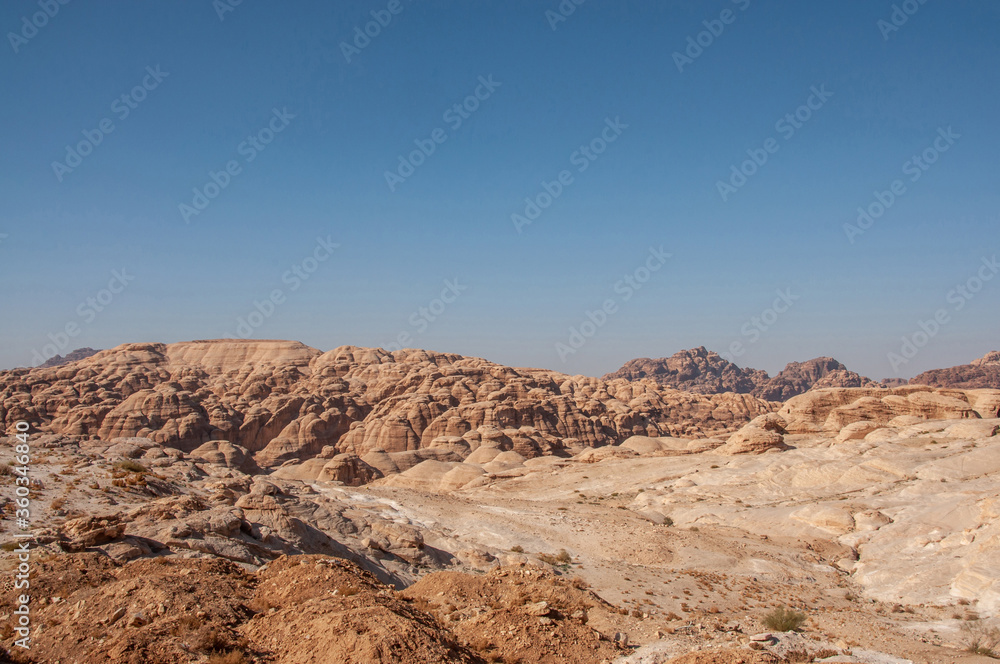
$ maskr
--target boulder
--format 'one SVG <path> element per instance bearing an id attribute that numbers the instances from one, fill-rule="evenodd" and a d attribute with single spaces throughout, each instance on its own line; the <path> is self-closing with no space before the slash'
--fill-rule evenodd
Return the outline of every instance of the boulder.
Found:
<path id="1" fill-rule="evenodd" d="M 752 454 L 761 454 L 773 450 L 780 451 L 790 449 L 784 442 L 784 436 L 776 431 L 763 428 L 754 424 L 748 424 L 729 437 L 724 445 L 716 450 L 717 453 L 727 455 Z"/>
<path id="2" fill-rule="evenodd" d="M 240 469 L 247 460 L 248 451 L 244 448 L 224 440 L 212 440 L 192 450 L 188 455 L 191 459 L 205 463 L 220 465 L 232 469 Z"/>

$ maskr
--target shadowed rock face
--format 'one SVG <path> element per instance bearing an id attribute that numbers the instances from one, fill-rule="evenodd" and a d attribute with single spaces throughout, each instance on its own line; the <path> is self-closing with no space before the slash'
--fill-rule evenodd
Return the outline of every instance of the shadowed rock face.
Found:
<path id="1" fill-rule="evenodd" d="M 704 347 L 681 351 L 668 358 L 653 359 L 641 358 L 629 361 L 619 370 L 604 376 L 604 380 L 622 379 L 633 380 L 648 378 L 661 385 L 701 394 L 715 394 L 726 392 L 749 394 L 769 379 L 767 373 L 761 370 L 741 368 Z"/>
<path id="2" fill-rule="evenodd" d="M 971 389 L 982 388 L 989 388 L 996 389 L 1000 388 L 1000 351 L 992 351 L 981 358 L 974 361 L 967 365 L 962 365 L 949 368 L 926 371 L 911 379 L 910 383 L 928 385 L 936 387 L 945 387 Z"/>
<path id="3" fill-rule="evenodd" d="M 791 362 L 772 379 L 765 371 L 739 367 L 716 353 L 700 347 L 696 349 L 681 351 L 668 358 L 653 359 L 643 358 L 630 361 L 616 372 L 604 376 L 605 380 L 619 378 L 634 380 L 648 378 L 662 385 L 699 394 L 717 394 L 725 392 L 750 394 L 769 401 L 783 401 L 816 387 L 871 387 L 876 385 L 871 380 L 847 369 L 844 365 L 832 358 L 822 357 L 803 362 Z"/>
<path id="4" fill-rule="evenodd" d="M 87 347 L 69 352 L 66 356 L 56 355 L 38 366 L 41 368 L 47 368 L 59 366 L 72 362 L 78 361 L 92 356 L 100 351 Z"/>
<path id="5" fill-rule="evenodd" d="M 783 401 L 803 393 L 814 387 L 863 387 L 876 386 L 869 379 L 849 370 L 841 363 L 831 357 L 820 357 L 802 363 L 794 362 L 788 364 L 785 369 L 759 387 L 753 394 L 762 398 L 770 400 Z"/>
<path id="6" fill-rule="evenodd" d="M 170 344 L 127 344 L 60 367 L 0 371 L 0 419 L 9 427 L 22 418 L 49 432 L 104 439 L 144 436 L 161 445 L 192 451 L 213 439 L 243 447 L 261 467 L 273 467 L 289 461 L 320 457 L 325 464 L 338 454 L 402 453 L 430 448 L 437 438 L 439 448 L 474 449 L 486 439 L 526 457 L 565 453 L 619 442 L 630 436 L 698 435 L 735 430 L 757 415 L 773 410 L 777 406 L 748 395 L 728 394 L 704 396 L 663 388 L 650 381 L 603 380 L 536 369 L 515 369 L 472 357 L 407 349 L 398 352 L 345 346 L 325 353 L 292 341 L 213 340 Z M 344 458 L 330 472 L 347 473 L 354 462 Z"/>

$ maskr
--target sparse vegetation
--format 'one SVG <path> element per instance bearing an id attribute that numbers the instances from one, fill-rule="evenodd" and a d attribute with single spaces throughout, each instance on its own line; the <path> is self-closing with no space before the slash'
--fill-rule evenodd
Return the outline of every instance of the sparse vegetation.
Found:
<path id="1" fill-rule="evenodd" d="M 806 615 L 797 611 L 783 607 L 780 607 L 773 610 L 766 615 L 763 620 L 764 625 L 769 629 L 780 632 L 799 631 L 806 620 Z"/>
<path id="2" fill-rule="evenodd" d="M 668 516 L 664 518 L 664 525 L 668 527 L 672 527 L 674 524 L 674 522 L 672 518 Z"/>
<path id="3" fill-rule="evenodd" d="M 791 664 L 803 664 L 821 661 L 826 658 L 835 656 L 840 654 L 837 650 L 823 649 L 811 652 L 805 649 L 798 649 L 790 651 L 785 654 L 785 660 Z"/>
<path id="4" fill-rule="evenodd" d="M 243 654 L 243 653 L 235 650 L 227 653 L 215 653 L 211 654 L 208 660 L 208 664 L 247 664 L 247 660 Z"/>
<path id="5" fill-rule="evenodd" d="M 514 545 L 516 546 L 511 547 L 510 551 L 516 553 L 523 553 L 524 551 L 523 547 L 519 545 Z"/>
<path id="6" fill-rule="evenodd" d="M 148 472 L 147 468 L 141 464 L 131 459 L 127 459 L 122 461 L 121 461 L 114 464 L 114 468 L 124 471 L 134 473 L 144 474 Z"/>
<path id="7" fill-rule="evenodd" d="M 961 627 L 963 638 L 963 643 L 967 652 L 989 657 L 1000 659 L 1000 652 L 996 651 L 1000 643 L 1000 629 L 988 626 L 980 620 L 966 622 Z"/>
<path id="8" fill-rule="evenodd" d="M 558 553 L 554 555 L 542 553 L 538 554 L 538 557 L 541 561 L 554 566 L 568 566 L 572 561 L 572 557 L 565 549 L 561 549 Z"/>
<path id="9" fill-rule="evenodd" d="M 202 625 L 202 621 L 197 617 L 189 615 L 182 615 L 170 629 L 170 634 L 173 636 L 180 636 L 199 629 Z"/>

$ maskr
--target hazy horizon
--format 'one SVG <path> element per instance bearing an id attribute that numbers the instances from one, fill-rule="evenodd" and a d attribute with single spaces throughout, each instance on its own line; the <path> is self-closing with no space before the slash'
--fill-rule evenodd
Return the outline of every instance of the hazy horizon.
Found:
<path id="1" fill-rule="evenodd" d="M 522 365 L 506 363 L 489 357 L 478 355 L 468 355 L 462 354 L 466 357 L 478 357 L 499 364 L 516 368 L 553 370 L 574 375 L 585 375 L 599 378 L 606 374 L 614 372 L 623 367 L 619 365 L 599 373 L 565 372 L 554 366 L 530 365 Z M 168 342 L 151 340 L 122 342 L 123 344 L 136 343 L 162 343 L 168 345 L 174 343 L 196 343 L 208 341 L 289 342 L 304 343 L 295 339 L 285 339 L 253 338 L 245 339 L 237 337 L 232 338 L 179 340 Z M 772 378 L 793 362 L 802 362 L 828 356 L 818 355 L 814 357 L 793 359 L 775 368 L 769 368 L 744 364 L 738 361 L 732 363 L 743 369 L 764 369 Z M 663 357 L 649 358 L 642 356 L 636 356 L 628 359 L 660 359 L 672 356 L 677 352 L 696 350 L 700 347 L 694 347 L 687 349 L 681 349 Z M 304 344 L 322 352 L 327 352 L 344 346 L 364 347 L 357 344 L 343 344 L 329 348 L 322 348 Z M 411 348 L 411 350 L 422 350 L 427 352 L 450 353 L 454 352 L 446 349 L 428 348 Z M 898 378 L 902 376 L 865 376 L 876 381 L 886 378 Z M 21 365 L 14 367 L 3 367 L 0 371 L 18 368 L 32 368 L 25 365 Z M 978 359 L 990 351 L 985 351 L 979 356 L 972 358 L 961 364 L 967 364 L 973 360 Z M 107 348 L 90 348 L 96 351 L 112 350 L 114 346 Z M 67 353 L 86 348 L 82 347 L 67 351 Z M 718 352 L 711 348 L 705 348 L 709 352 Z M 851 366 L 845 365 L 848 370 L 855 371 Z"/>
<path id="2" fill-rule="evenodd" d="M 1000 221 L 997 102 L 1000 7 L 986 2 L 922 3 L 917 0 L 790 6 L 759 0 L 726 0 L 694 6 L 675 2 L 416 2 L 401 0 L 282 6 L 224 0 L 90 6 L 21 0 L 0 5 L 4 44 L 0 72 L 5 88 L 0 234 L 5 320 L 0 333 L 0 367 L 31 366 L 54 350 L 241 336 L 296 340 L 325 351 L 343 345 L 422 348 L 482 357 L 502 364 L 600 376 L 637 357 L 659 358 L 700 345 L 774 375 L 788 363 L 828 355 L 868 378 L 909 378 L 925 370 L 964 364 L 1000 347 L 1000 294 L 994 237 Z"/>

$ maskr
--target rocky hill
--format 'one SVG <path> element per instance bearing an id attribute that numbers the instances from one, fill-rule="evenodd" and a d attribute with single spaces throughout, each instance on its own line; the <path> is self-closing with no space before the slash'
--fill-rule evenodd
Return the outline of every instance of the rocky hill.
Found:
<path id="1" fill-rule="evenodd" d="M 843 364 L 830 357 L 820 357 L 804 362 L 791 362 L 774 377 L 769 379 L 752 392 L 756 396 L 769 400 L 784 401 L 814 388 L 833 387 L 877 387 L 876 383 L 867 378 L 847 369 Z"/>
<path id="2" fill-rule="evenodd" d="M 703 347 L 681 351 L 670 357 L 657 359 L 642 358 L 629 361 L 619 370 L 604 376 L 605 380 L 623 378 L 629 380 L 648 378 L 662 385 L 679 390 L 703 394 L 717 394 L 727 392 L 750 394 L 769 401 L 784 401 L 815 387 L 867 387 L 878 385 L 867 378 L 847 369 L 844 365 L 832 358 L 822 357 L 803 362 L 791 362 L 773 378 L 762 370 L 740 367 Z"/>
<path id="3" fill-rule="evenodd" d="M 56 355 L 37 366 L 40 368 L 48 368 L 60 366 L 69 363 L 85 359 L 94 355 L 100 351 L 87 347 L 70 351 L 66 356 Z"/>
<path id="4" fill-rule="evenodd" d="M 730 433 L 684 437 L 637 435 L 603 447 L 581 446 L 574 456 L 520 456 L 510 445 L 531 432 L 480 429 L 478 446 L 443 439 L 417 450 L 384 453 L 396 464 L 421 451 L 446 449 L 460 461 L 426 458 L 403 471 L 350 487 L 328 471 L 322 455 L 261 469 L 239 444 L 214 439 L 186 452 L 144 437 L 113 438 L 31 431 L 31 529 L 13 538 L 10 520 L 0 526 L 5 548 L 30 541 L 33 642 L 30 653 L 0 651 L 0 661 L 147 664 L 194 662 L 249 664 L 476 662 L 743 664 L 834 661 L 885 664 L 991 661 L 960 650 L 990 630 L 1000 614 L 1000 390 L 962 390 L 913 385 L 899 388 L 819 388 L 793 398 Z M 275 362 L 263 385 L 285 395 L 306 379 L 330 393 L 317 352 L 290 342 L 200 343 L 121 349 L 96 363 L 27 375 L 45 398 L 19 388 L 5 394 L 5 415 L 29 407 L 49 425 L 81 406 L 79 402 L 61 411 L 54 393 L 87 377 L 99 385 L 153 380 L 177 383 L 162 398 L 192 404 L 176 395 L 207 380 L 226 397 L 217 408 L 255 411 L 266 399 L 228 400 L 227 384 L 253 386 L 252 368 Z M 803 612 L 802 633 L 780 632 L 768 621 L 777 606 Z M 523 377 L 522 371 L 456 358 L 468 381 L 475 367 Z M 379 363 L 409 385 L 406 355 Z M 0 573 L 12 587 L 18 556 L 0 557 Z M 136 410 L 151 435 L 175 430 Z M 18 597 L 11 591 L 0 595 L 0 614 L 13 615 Z M 80 400 L 95 403 L 109 395 L 89 388 L 78 391 Z M 643 400 L 673 394 L 644 381 Z M 360 402 L 369 393 L 350 377 L 344 380 Z M 350 371 L 377 382 L 360 364 Z"/>
<path id="5" fill-rule="evenodd" d="M 767 373 L 761 370 L 741 368 L 704 347 L 680 351 L 668 358 L 653 359 L 643 358 L 631 360 L 617 371 L 604 376 L 603 380 L 625 379 L 630 380 L 650 379 L 661 385 L 684 391 L 702 394 L 716 394 L 727 392 L 750 394 L 769 379 Z"/>
<path id="6" fill-rule="evenodd" d="M 962 365 L 949 368 L 932 370 L 924 372 L 911 379 L 909 383 L 928 385 L 936 387 L 970 388 L 1000 388 L 1000 351 L 991 351 L 981 358 L 973 361 L 967 365 Z"/>
<path id="7" fill-rule="evenodd" d="M 746 394 L 697 395 L 664 388 L 651 381 L 603 380 L 536 369 L 517 369 L 458 355 L 411 350 L 389 351 L 344 346 L 325 353 L 294 341 L 215 340 L 170 344 L 126 344 L 59 367 L 0 371 L 0 420 L 9 428 L 15 420 L 25 420 L 48 432 L 104 440 L 144 436 L 162 446 L 191 451 L 205 444 L 237 446 L 249 455 L 246 463 L 265 468 L 315 458 L 334 463 L 331 472 L 381 475 L 431 458 L 450 462 L 489 439 L 526 458 L 548 454 L 563 455 L 618 442 L 630 436 L 695 435 L 728 431 L 777 406 Z"/>

